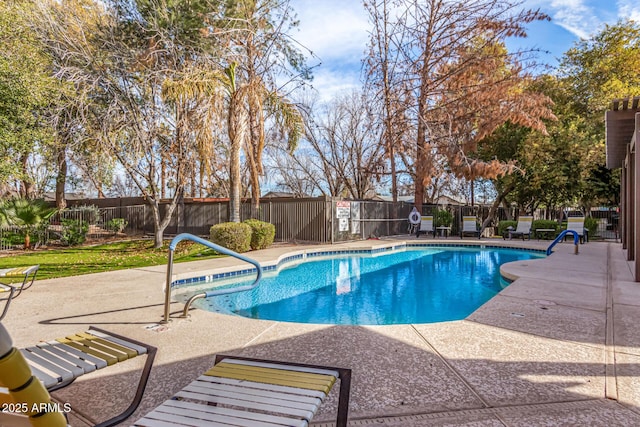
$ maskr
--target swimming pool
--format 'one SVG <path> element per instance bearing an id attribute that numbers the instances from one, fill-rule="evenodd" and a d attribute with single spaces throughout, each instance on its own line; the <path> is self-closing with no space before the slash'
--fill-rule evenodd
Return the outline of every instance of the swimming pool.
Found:
<path id="1" fill-rule="evenodd" d="M 197 301 L 196 305 L 203 309 L 253 318 L 292 322 L 328 324 L 372 325 L 427 323 L 464 319 L 508 284 L 500 276 L 499 268 L 502 263 L 545 257 L 542 253 L 513 249 L 473 247 L 428 247 L 403 250 L 377 254 L 365 253 L 329 256 L 316 259 L 286 263 L 277 270 L 266 274 L 258 287 L 250 291 L 218 296 Z M 250 284 L 255 276 L 249 276 L 245 281 L 240 278 L 215 283 L 215 288 Z"/>

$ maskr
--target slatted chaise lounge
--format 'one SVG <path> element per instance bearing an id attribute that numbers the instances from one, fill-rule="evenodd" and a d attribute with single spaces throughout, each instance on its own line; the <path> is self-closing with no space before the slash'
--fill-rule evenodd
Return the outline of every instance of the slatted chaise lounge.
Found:
<path id="1" fill-rule="evenodd" d="M 421 216 L 421 219 L 419 228 L 416 234 L 416 237 L 419 237 L 421 233 L 425 233 L 427 236 L 430 232 L 435 238 L 435 233 L 433 220 L 433 216 Z"/>
<path id="2" fill-rule="evenodd" d="M 22 283 L 10 284 L 10 286 L 14 287 L 17 291 L 16 298 L 22 290 L 28 289 L 33 283 L 39 269 L 39 265 L 31 265 L 33 266 L 21 267 L 17 267 L 4 269 L 0 269 L 0 278 L 8 278 L 21 277 L 23 278 Z M 8 283 L 4 283 L 2 284 L 9 285 Z"/>
<path id="3" fill-rule="evenodd" d="M 526 235 L 530 241 L 531 237 L 531 229 L 533 221 L 533 216 L 527 216 L 521 215 L 518 219 L 517 226 L 515 231 L 512 230 L 508 231 L 508 235 L 509 239 L 518 236 L 522 236 L 523 241 Z M 502 237 L 506 239 L 506 235 Z"/>
<path id="4" fill-rule="evenodd" d="M 463 216 L 463 226 L 460 235 L 461 239 L 466 234 L 472 234 L 477 235 L 479 239 L 481 237 L 480 232 L 477 225 L 477 220 L 475 216 Z"/>
<path id="5" fill-rule="evenodd" d="M 584 243 L 588 241 L 588 229 L 584 228 L 585 217 L 567 217 L 567 230 L 571 230 L 575 231 L 578 235 L 580 240 L 580 243 Z M 566 241 L 566 234 L 565 239 Z"/>
<path id="6" fill-rule="evenodd" d="M 351 370 L 346 369 L 270 361 L 233 356 L 217 355 L 213 367 L 161 405 L 136 422 L 133 426 L 144 427 L 197 426 L 218 426 L 223 425 L 246 426 L 307 426 L 336 381 L 340 378 L 340 388 L 336 426 L 345 427 L 347 423 Z"/>
<path id="7" fill-rule="evenodd" d="M 4 326 L 0 323 L 0 386 L 4 388 L 0 393 L 0 400 L 3 404 L 3 408 L 14 408 L 13 413 L 0 412 L 0 425 L 30 425 L 40 427 L 66 427 L 67 423 L 65 417 L 51 401 L 49 392 L 67 386 L 80 376 L 114 364 L 143 354 L 147 356 L 132 403 L 121 413 L 99 424 L 100 427 L 113 426 L 128 418 L 139 406 L 150 372 L 156 352 L 156 348 L 91 326 L 87 332 L 71 335 L 54 341 L 38 343 L 34 346 L 19 350 L 13 347 L 11 340 Z"/>
<path id="8" fill-rule="evenodd" d="M 17 267 L 4 269 L 0 269 L 0 278 L 14 278 L 23 277 L 22 283 L 0 283 L 0 301 L 4 301 L 4 305 L 2 313 L 0 313 L 0 321 L 4 318 L 8 311 L 11 300 L 19 296 L 22 291 L 28 289 L 34 282 L 39 266 L 40 265 L 31 265 L 33 266 L 21 267 Z"/>

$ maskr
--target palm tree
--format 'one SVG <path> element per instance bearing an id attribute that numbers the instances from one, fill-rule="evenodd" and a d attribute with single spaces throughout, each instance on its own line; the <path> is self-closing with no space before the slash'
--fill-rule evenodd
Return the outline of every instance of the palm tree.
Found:
<path id="1" fill-rule="evenodd" d="M 0 204 L 0 217 L 5 224 L 19 227 L 24 234 L 25 238 L 24 243 L 24 249 L 31 249 L 31 242 L 30 235 L 42 225 L 46 223 L 58 210 L 47 203 L 43 200 L 32 200 L 15 198 L 6 200 Z"/>
<path id="2" fill-rule="evenodd" d="M 264 175 L 262 157 L 265 146 L 265 121 L 275 124 L 288 140 L 289 149 L 295 148 L 303 130 L 302 116 L 294 104 L 283 97 L 276 83 L 278 76 L 288 76 L 290 80 L 287 85 L 309 78 L 309 70 L 305 64 L 305 60 L 288 31 L 298 25 L 288 1 L 268 0 L 239 0 L 225 3 L 224 11 L 225 23 L 228 35 L 226 52 L 230 52 L 229 61 L 233 64 L 226 69 L 226 74 L 233 82 L 233 88 L 229 95 L 232 102 L 228 102 L 228 129 L 231 145 L 231 199 L 235 200 L 234 192 L 238 192 L 238 206 L 239 210 L 240 175 L 234 176 L 236 168 L 236 154 L 239 163 L 239 154 L 235 150 L 244 148 L 249 173 L 252 201 L 252 216 L 257 217 L 260 193 L 260 177 Z M 237 206 L 231 203 L 232 217 Z M 234 138 L 242 138 L 236 146 Z"/>
<path id="3" fill-rule="evenodd" d="M 263 174 L 262 161 L 262 153 L 264 149 L 264 117 L 265 111 L 274 115 L 276 123 L 288 136 L 289 149 L 293 151 L 302 134 L 303 128 L 302 117 L 296 106 L 274 91 L 269 91 L 264 83 L 257 79 L 244 82 L 240 82 L 237 63 L 232 63 L 225 69 L 224 77 L 220 79 L 225 90 L 227 98 L 227 128 L 230 144 L 230 222 L 240 222 L 241 169 L 240 164 L 240 151 L 244 145 L 249 168 L 252 193 L 252 216 L 256 218 L 260 194 L 259 176 Z"/>
<path id="4" fill-rule="evenodd" d="M 166 80 L 163 84 L 163 96 L 172 103 L 177 103 L 180 98 L 188 99 L 192 101 L 202 101 L 204 105 L 209 106 L 210 111 L 215 110 L 218 105 L 222 104 L 227 124 L 227 133 L 229 140 L 229 155 L 230 207 L 229 222 L 240 222 L 241 182 L 241 152 L 243 145 L 247 143 L 248 131 L 248 118 L 247 95 L 249 91 L 248 85 L 243 84 L 238 80 L 237 63 L 232 62 L 221 71 L 215 70 L 211 71 L 196 67 L 188 73 L 184 73 L 180 80 Z M 211 125 L 202 116 L 198 126 L 194 124 L 198 134 L 195 150 L 205 164 L 209 161 L 204 156 L 211 152 L 210 146 L 214 143 L 212 135 L 205 130 Z"/>
<path id="5" fill-rule="evenodd" d="M 252 217 L 257 218 L 259 205 L 260 192 L 260 184 L 259 179 L 264 173 L 262 162 L 262 155 L 265 144 L 265 112 L 273 116 L 275 124 L 281 132 L 287 135 L 287 148 L 291 152 L 295 149 L 303 133 L 304 127 L 303 118 L 295 104 L 289 101 L 276 91 L 270 91 L 261 79 L 257 78 L 248 85 L 247 100 L 249 115 L 249 140 L 245 150 L 249 167 L 252 199 L 251 203 Z"/>
<path id="6" fill-rule="evenodd" d="M 226 92 L 227 98 L 227 129 L 230 145 L 230 198 L 229 196 L 230 209 L 229 222 L 240 222 L 241 181 L 240 155 L 242 146 L 245 142 L 247 137 L 248 123 L 248 115 L 244 100 L 246 90 L 246 86 L 239 85 L 236 71 L 237 63 L 231 63 L 224 71 L 224 76 L 221 80 Z"/>

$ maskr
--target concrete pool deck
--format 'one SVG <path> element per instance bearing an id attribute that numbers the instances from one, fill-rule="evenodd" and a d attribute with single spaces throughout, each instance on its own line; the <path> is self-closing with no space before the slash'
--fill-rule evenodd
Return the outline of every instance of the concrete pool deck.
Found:
<path id="1" fill-rule="evenodd" d="M 520 278 L 465 320 L 441 323 L 385 326 L 339 326 L 300 324 L 247 319 L 193 309 L 188 319 L 175 318 L 166 326 L 158 324 L 163 315 L 163 288 L 167 266 L 161 266 L 40 281 L 14 301 L 3 323 L 20 347 L 74 332 L 93 325 L 157 346 L 158 354 L 141 408 L 122 425 L 128 425 L 169 397 L 212 365 L 214 353 L 222 353 L 352 368 L 353 374 L 350 407 L 350 426 L 639 426 L 640 422 L 640 284 L 634 282 L 620 243 L 590 242 L 580 246 L 580 255 L 573 255 L 573 244 L 557 244 L 554 254 L 545 259 L 516 262 L 503 267 L 503 274 Z M 138 358 L 80 378 L 67 388 L 54 393 L 56 398 L 73 403 L 72 426 L 84 426 L 83 420 L 101 420 L 123 407 L 132 394 L 143 359 Z M 243 264 L 227 258 L 174 265 L 174 273 L 182 275 Z M 273 261 L 287 252 L 318 248 L 318 246 L 280 246 L 248 254 L 260 262 Z M 315 419 L 313 425 L 332 426 L 337 399 L 335 389 Z M 546 249 L 550 241 L 510 241 L 483 239 L 480 243 Z M 330 250 L 386 244 L 390 240 L 356 242 L 329 246 Z M 181 311 L 182 304 L 172 304 L 172 314 Z M 460 238 L 449 238 L 447 243 L 461 243 Z M 420 237 L 419 242 L 443 242 Z M 464 242 L 479 243 L 476 238 Z"/>

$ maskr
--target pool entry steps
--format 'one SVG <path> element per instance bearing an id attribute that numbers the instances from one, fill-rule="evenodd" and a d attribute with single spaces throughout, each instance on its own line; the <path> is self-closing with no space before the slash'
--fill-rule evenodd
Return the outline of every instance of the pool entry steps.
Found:
<path id="1" fill-rule="evenodd" d="M 257 274 L 255 281 L 249 285 L 237 287 L 230 289 L 225 289 L 209 291 L 200 293 L 193 296 L 187 301 L 183 310 L 183 317 L 186 317 L 190 306 L 196 299 L 251 290 L 258 285 L 262 277 L 263 271 L 261 265 L 256 261 L 229 249 L 188 233 L 183 233 L 176 236 L 171 242 L 169 247 L 165 293 L 164 314 L 163 324 L 169 322 L 171 297 L 171 287 L 173 275 L 173 258 L 175 249 L 180 242 L 184 240 L 190 240 L 203 245 L 223 254 L 231 256 L 255 266 Z"/>

